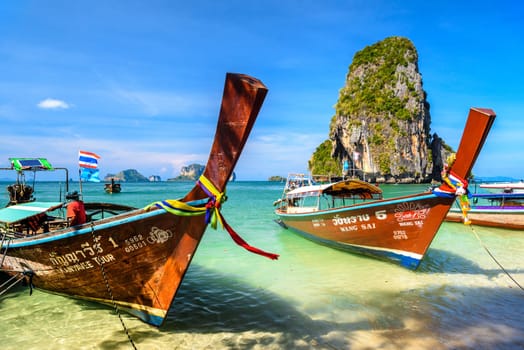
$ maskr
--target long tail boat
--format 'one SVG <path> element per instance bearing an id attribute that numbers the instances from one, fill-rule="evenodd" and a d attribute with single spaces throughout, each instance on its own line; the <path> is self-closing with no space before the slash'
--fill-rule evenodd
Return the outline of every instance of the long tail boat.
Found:
<path id="1" fill-rule="evenodd" d="M 251 251 L 276 260 L 278 256 L 252 247 L 239 237 L 223 218 L 220 209 L 226 198 L 224 194 L 226 186 L 250 133 L 267 92 L 266 88 L 261 81 L 247 75 L 227 73 L 224 92 L 214 141 L 205 170 L 193 189 L 180 200 L 164 200 L 153 203 L 145 208 L 132 210 L 112 216 L 89 221 L 81 225 L 51 229 L 46 232 L 19 229 L 26 223 L 36 223 L 29 218 L 0 223 L 1 242 L 0 257 L 1 269 L 13 278 L 24 279 L 34 287 L 64 295 L 111 305 L 136 316 L 147 323 L 158 326 L 162 324 L 179 288 L 208 224 L 216 228 L 217 224 L 222 224 L 238 244 Z M 3 208 L 0 217 L 9 217 L 17 211 L 34 210 L 35 215 L 40 215 L 61 206 L 62 203 L 48 204 L 32 201 Z M 96 210 L 86 202 L 86 209 Z M 105 210 L 101 203 L 98 209 Z"/>
<path id="2" fill-rule="evenodd" d="M 275 202 L 277 219 L 277 223 L 306 238 L 327 246 L 394 262 L 404 267 L 415 270 L 419 266 L 455 199 L 467 200 L 467 179 L 479 154 L 495 118 L 495 114 L 491 109 L 471 108 L 462 138 L 454 160 L 449 161 L 443 173 L 443 182 L 440 186 L 424 192 L 395 198 L 384 199 L 380 188 L 371 184 L 356 180 L 346 180 L 325 184 L 316 184 L 306 177 L 289 176 L 285 186 L 282 197 Z"/>
<path id="3" fill-rule="evenodd" d="M 104 185 L 104 189 L 106 193 L 120 193 L 121 191 L 121 184 L 119 183 L 115 183 L 114 178 L 111 178 L 111 182 Z"/>
<path id="4" fill-rule="evenodd" d="M 444 220 L 451 222 L 462 222 L 475 225 L 507 229 L 520 230 L 524 230 L 524 193 L 520 192 L 514 192 L 508 193 L 503 192 L 499 193 L 472 193 L 465 209 L 458 201 L 451 209 Z M 467 216 L 462 215 L 464 210 L 467 212 Z"/>

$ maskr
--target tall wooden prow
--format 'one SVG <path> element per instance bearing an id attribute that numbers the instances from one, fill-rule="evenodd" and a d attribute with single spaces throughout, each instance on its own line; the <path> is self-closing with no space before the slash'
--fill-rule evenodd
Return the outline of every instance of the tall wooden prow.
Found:
<path id="1" fill-rule="evenodd" d="M 496 117 L 495 111 L 485 108 L 471 108 L 468 117 L 465 127 L 452 169 L 455 174 L 462 178 L 468 178 L 473 167 Z"/>

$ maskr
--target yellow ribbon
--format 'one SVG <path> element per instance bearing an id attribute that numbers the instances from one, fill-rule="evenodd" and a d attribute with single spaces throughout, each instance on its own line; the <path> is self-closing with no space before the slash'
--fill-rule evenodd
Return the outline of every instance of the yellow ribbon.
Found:
<path id="1" fill-rule="evenodd" d="M 223 228 L 224 226 L 221 215 L 219 215 L 220 206 L 227 198 L 224 193 L 219 192 L 212 182 L 203 175 L 202 175 L 197 182 L 210 198 L 209 202 L 203 207 L 195 207 L 179 200 L 169 199 L 152 203 L 143 209 L 148 210 L 155 206 L 159 208 L 163 209 L 172 214 L 182 216 L 194 216 L 206 214 L 207 211 L 211 217 L 206 218 L 213 229 L 217 229 L 217 222 L 219 222 Z"/>
<path id="2" fill-rule="evenodd" d="M 206 208 L 212 210 L 211 217 L 205 218 L 210 222 L 212 229 L 217 229 L 217 222 L 219 222 L 223 229 L 224 225 L 222 218 L 219 212 L 221 205 L 226 199 L 225 193 L 221 193 L 215 186 L 212 182 L 203 175 L 202 175 L 197 182 L 206 193 L 211 199 L 206 206 Z"/>

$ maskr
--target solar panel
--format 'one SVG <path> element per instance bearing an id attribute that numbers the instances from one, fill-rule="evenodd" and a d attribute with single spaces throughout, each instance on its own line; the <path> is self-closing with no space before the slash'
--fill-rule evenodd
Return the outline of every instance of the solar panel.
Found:
<path id="1" fill-rule="evenodd" d="M 23 168 L 39 167 L 43 167 L 43 165 L 40 159 L 20 159 L 19 162 Z"/>
<path id="2" fill-rule="evenodd" d="M 14 169 L 19 171 L 22 170 L 29 170 L 33 169 L 44 170 L 54 170 L 50 164 L 45 158 L 9 158 L 10 161 Z"/>

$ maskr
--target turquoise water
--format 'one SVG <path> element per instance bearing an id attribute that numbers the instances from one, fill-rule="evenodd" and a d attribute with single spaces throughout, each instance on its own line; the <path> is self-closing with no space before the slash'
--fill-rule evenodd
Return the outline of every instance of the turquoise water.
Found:
<path id="1" fill-rule="evenodd" d="M 272 204 L 280 195 L 283 184 L 266 182 L 235 182 L 230 184 L 223 214 L 231 226 L 252 245 L 281 255 L 279 260 L 273 261 L 245 251 L 232 241 L 226 231 L 208 229 L 188 271 L 164 326 L 159 329 L 145 324 L 126 314 L 121 315 L 136 349 L 464 349 L 524 349 L 524 292 L 494 261 L 485 250 L 484 245 L 517 283 L 524 287 L 524 232 L 466 226 L 453 223 L 444 223 L 419 269 L 413 272 L 389 263 L 349 254 L 314 244 L 283 229 L 275 223 Z M 132 349 L 131 344 L 114 310 L 109 307 L 34 290 L 31 297 L 27 288 L 21 286 L 0 298 L 0 349 Z M 141 207 L 158 199 L 179 198 L 192 187 L 192 183 L 163 183 L 123 183 L 121 194 L 105 194 L 102 184 L 83 184 L 85 201 L 109 201 Z M 383 185 L 386 196 L 415 192 L 426 187 L 413 185 Z M 50 183 L 37 188 L 39 199 L 56 200 Z M 1 197 L 0 205 L 4 205 L 8 198 Z M 78 190 L 76 182 L 70 190 Z"/>

